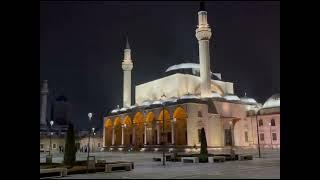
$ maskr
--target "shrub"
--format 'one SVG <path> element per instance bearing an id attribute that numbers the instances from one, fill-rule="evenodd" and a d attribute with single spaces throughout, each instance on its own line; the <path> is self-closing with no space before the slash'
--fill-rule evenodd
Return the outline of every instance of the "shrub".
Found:
<path id="1" fill-rule="evenodd" d="M 73 124 L 70 123 L 68 127 L 66 139 L 64 155 L 64 164 L 69 165 L 73 165 L 75 163 L 76 157 L 76 152 L 75 139 L 75 135 L 74 131 Z"/>
<path id="2" fill-rule="evenodd" d="M 207 144 L 205 132 L 204 127 L 203 129 L 202 127 L 200 136 L 201 140 L 200 138 L 201 144 L 201 146 L 199 158 L 199 162 L 208 162 L 208 157 Z"/>

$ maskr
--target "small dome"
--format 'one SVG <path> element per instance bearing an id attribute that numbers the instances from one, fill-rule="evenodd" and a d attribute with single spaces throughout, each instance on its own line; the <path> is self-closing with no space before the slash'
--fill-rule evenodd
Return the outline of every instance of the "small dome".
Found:
<path id="1" fill-rule="evenodd" d="M 245 96 L 243 97 L 241 97 L 240 100 L 245 103 L 250 104 L 257 104 L 256 100 L 252 98 Z"/>
<path id="2" fill-rule="evenodd" d="M 127 111 L 129 109 L 124 107 L 119 110 L 122 112 Z"/>
<path id="3" fill-rule="evenodd" d="M 239 97 L 233 94 L 227 94 L 223 97 L 227 100 L 232 101 L 238 101 L 241 99 Z"/>
<path id="4" fill-rule="evenodd" d="M 152 103 L 152 101 L 148 100 L 146 100 L 142 102 L 142 106 L 150 106 Z"/>
<path id="5" fill-rule="evenodd" d="M 169 98 L 164 100 L 164 102 L 177 102 L 178 98 L 176 97 L 171 97 Z"/>
<path id="6" fill-rule="evenodd" d="M 219 97 L 219 98 L 223 97 L 219 94 L 215 92 L 212 92 L 210 96 L 208 97 L 212 98 Z"/>
<path id="7" fill-rule="evenodd" d="M 112 113 L 116 113 L 119 112 L 119 109 L 114 109 L 110 112 Z"/>
<path id="8" fill-rule="evenodd" d="M 182 96 L 181 99 L 201 99 L 199 97 L 192 94 L 189 94 Z"/>
<path id="9" fill-rule="evenodd" d="M 279 94 L 275 94 L 273 95 L 264 103 L 262 108 L 267 108 L 276 107 L 280 107 L 280 92 Z"/>
<path id="10" fill-rule="evenodd" d="M 159 100 L 154 101 L 152 104 L 155 105 L 162 104 L 163 101 Z"/>

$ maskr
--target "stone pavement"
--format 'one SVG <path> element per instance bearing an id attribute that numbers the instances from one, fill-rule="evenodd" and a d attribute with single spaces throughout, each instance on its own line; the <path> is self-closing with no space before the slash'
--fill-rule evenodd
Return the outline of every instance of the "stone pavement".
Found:
<path id="1" fill-rule="evenodd" d="M 161 153 L 147 153 L 133 152 L 129 153 L 113 152 L 100 152 L 98 153 L 90 153 L 90 155 L 96 156 L 96 159 L 106 159 L 107 161 L 126 160 L 133 161 L 135 164 L 135 169 L 132 171 L 125 171 L 109 173 L 82 174 L 66 176 L 65 179 L 88 179 L 86 178 L 99 179 L 117 178 L 126 179 L 134 179 L 138 178 L 143 179 L 195 179 L 199 178 L 201 179 L 228 178 L 236 178 L 240 179 L 245 178 L 280 178 L 280 152 L 267 153 L 263 154 L 263 158 L 255 158 L 249 161 L 229 161 L 222 163 L 215 163 L 183 164 L 180 162 L 166 162 L 166 166 L 164 168 L 161 162 L 153 162 L 151 157 L 160 157 Z M 87 155 L 84 153 L 77 153 L 77 160 L 85 160 Z M 56 162 L 61 162 L 62 158 L 62 154 L 55 154 L 53 161 Z M 40 156 L 40 161 L 44 161 L 46 156 L 42 154 Z"/>

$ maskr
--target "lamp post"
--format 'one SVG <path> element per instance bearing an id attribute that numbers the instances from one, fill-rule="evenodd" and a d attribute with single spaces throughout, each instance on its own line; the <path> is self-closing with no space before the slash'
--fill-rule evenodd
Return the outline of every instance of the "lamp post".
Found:
<path id="1" fill-rule="evenodd" d="M 93 151 L 95 147 L 95 137 L 96 133 L 94 131 L 93 133 L 93 139 L 92 152 L 95 152 Z"/>
<path id="2" fill-rule="evenodd" d="M 259 131 L 258 128 L 258 122 L 257 118 L 260 111 L 260 109 L 259 109 L 256 114 L 256 118 L 257 132 L 258 147 L 259 158 L 261 158 L 260 145 Z M 258 106 L 257 107 L 258 109 Z"/>
<path id="3" fill-rule="evenodd" d="M 165 166 L 165 160 L 166 162 L 165 155 L 165 135 L 164 137 L 165 133 L 164 131 L 166 130 L 164 129 L 165 123 L 165 114 L 164 116 L 165 112 L 164 114 L 165 106 L 165 102 L 162 102 L 163 108 L 163 122 L 162 127 L 163 135 L 162 139 L 163 137 L 162 141 L 163 139 L 163 166 Z M 161 97 L 161 98 L 165 98 L 166 97 L 164 93 Z"/>
<path id="4" fill-rule="evenodd" d="M 87 144 L 88 149 L 87 160 L 87 172 L 88 174 L 89 166 L 89 158 L 90 144 L 90 128 L 89 130 L 88 145 Z M 88 113 L 89 121 L 89 125 L 91 123 L 92 113 Z M 93 127 L 92 129 L 94 129 Z"/>
<path id="5" fill-rule="evenodd" d="M 270 134 L 270 139 L 271 145 L 271 149 L 273 149 L 273 143 L 272 140 L 273 142 L 272 138 L 271 127 L 271 122 L 269 122 Z"/>
<path id="6" fill-rule="evenodd" d="M 51 150 L 52 146 L 51 148 L 52 144 L 51 146 L 52 142 L 52 135 L 53 133 L 51 131 L 52 131 L 52 127 L 54 123 L 55 122 L 51 120 L 50 123 L 50 141 L 49 152 L 49 157 L 51 154 Z"/>

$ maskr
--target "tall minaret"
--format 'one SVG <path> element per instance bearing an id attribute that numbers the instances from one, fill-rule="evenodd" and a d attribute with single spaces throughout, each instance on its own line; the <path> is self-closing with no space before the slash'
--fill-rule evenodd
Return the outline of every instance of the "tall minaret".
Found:
<path id="1" fill-rule="evenodd" d="M 47 80 L 44 80 L 42 85 L 41 92 L 41 103 L 40 120 L 40 125 L 47 125 L 46 119 L 47 103 L 48 89 L 48 85 Z"/>
<path id="2" fill-rule="evenodd" d="M 199 47 L 199 51 L 200 71 L 200 76 L 201 82 L 200 86 L 201 90 L 201 97 L 206 97 L 210 96 L 211 92 L 211 88 L 210 63 L 209 42 L 210 39 L 212 34 L 208 23 L 207 22 L 207 12 L 204 7 L 204 2 L 200 2 L 200 8 L 198 14 L 198 23 L 196 31 L 196 38 L 198 39 Z"/>
<path id="3" fill-rule="evenodd" d="M 124 50 L 124 58 L 122 64 L 123 74 L 124 72 L 123 81 L 123 107 L 130 107 L 131 105 L 131 71 L 133 67 L 133 64 L 131 58 L 131 50 L 129 45 L 128 38 L 127 39 L 126 46 Z"/>

